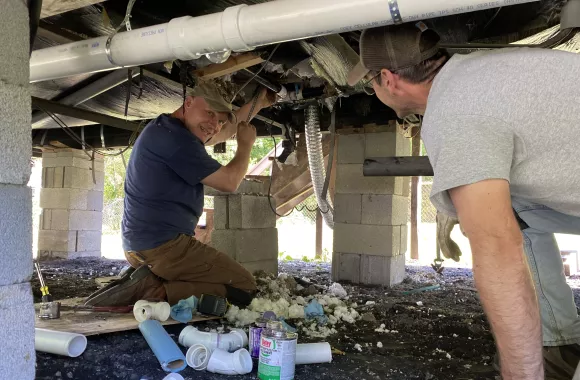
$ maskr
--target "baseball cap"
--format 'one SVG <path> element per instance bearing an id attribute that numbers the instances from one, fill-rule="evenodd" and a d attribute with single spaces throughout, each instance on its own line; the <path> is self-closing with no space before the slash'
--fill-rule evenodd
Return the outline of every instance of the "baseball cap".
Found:
<path id="1" fill-rule="evenodd" d="M 224 99 L 222 95 L 219 92 L 217 88 L 213 83 L 208 81 L 198 80 L 195 87 L 189 90 L 187 94 L 191 96 L 198 97 L 202 97 L 214 111 L 219 112 L 227 113 L 229 122 L 235 124 L 237 120 L 232 108 L 232 105 Z"/>
<path id="2" fill-rule="evenodd" d="M 379 71 L 384 68 L 393 71 L 413 66 L 435 55 L 439 50 L 440 37 L 434 30 L 430 29 L 422 22 L 372 28 L 364 30 L 360 37 L 360 61 L 350 72 L 348 78 L 348 84 L 353 87 L 372 70 Z"/>

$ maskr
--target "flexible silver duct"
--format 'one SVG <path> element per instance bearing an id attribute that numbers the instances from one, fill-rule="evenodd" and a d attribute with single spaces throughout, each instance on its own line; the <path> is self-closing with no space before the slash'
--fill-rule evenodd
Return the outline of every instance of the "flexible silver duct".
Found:
<path id="1" fill-rule="evenodd" d="M 319 109 L 316 105 L 309 105 L 305 112 L 305 128 L 306 142 L 310 171 L 315 195 L 317 200 L 318 206 L 327 225 L 332 229 L 334 226 L 332 205 L 328 194 L 323 199 L 323 192 L 325 177 L 324 160 L 322 146 L 322 135 L 320 130 Z"/>

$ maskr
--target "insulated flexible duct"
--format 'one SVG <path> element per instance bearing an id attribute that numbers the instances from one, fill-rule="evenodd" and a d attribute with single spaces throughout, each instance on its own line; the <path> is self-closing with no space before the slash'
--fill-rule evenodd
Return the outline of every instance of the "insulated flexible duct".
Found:
<path id="1" fill-rule="evenodd" d="M 305 112 L 305 130 L 307 151 L 312 182 L 318 206 L 327 225 L 333 230 L 334 225 L 333 216 L 333 211 L 329 196 L 323 197 L 323 192 L 325 177 L 324 163 L 322 145 L 322 135 L 320 130 L 319 111 L 317 105 L 309 105 Z"/>

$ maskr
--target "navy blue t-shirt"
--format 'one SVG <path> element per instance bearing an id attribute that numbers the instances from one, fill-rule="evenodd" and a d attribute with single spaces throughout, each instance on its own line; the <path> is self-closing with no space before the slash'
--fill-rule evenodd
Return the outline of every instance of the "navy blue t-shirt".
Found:
<path id="1" fill-rule="evenodd" d="M 201 141 L 187 129 L 180 120 L 167 115 L 161 115 L 146 126 L 135 143 L 127 169 L 125 184 L 124 210 L 122 223 L 123 245 L 124 250 L 145 250 L 157 247 L 181 234 L 193 235 L 199 218 L 203 211 L 204 189 L 201 181 L 218 170 L 222 166 L 209 155 Z"/>

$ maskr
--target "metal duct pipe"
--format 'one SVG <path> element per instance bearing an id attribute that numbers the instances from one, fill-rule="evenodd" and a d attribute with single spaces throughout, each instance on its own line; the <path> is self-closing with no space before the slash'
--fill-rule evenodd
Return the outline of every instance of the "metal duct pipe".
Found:
<path id="1" fill-rule="evenodd" d="M 127 70 L 117 70 L 95 81 L 58 101 L 60 104 L 74 106 L 81 104 L 115 87 L 128 81 L 128 74 Z M 32 115 L 32 125 L 33 129 L 48 128 L 59 128 L 58 124 L 43 112 L 37 112 Z M 131 77 L 133 78 L 140 74 L 138 70 L 133 70 L 131 73 Z"/>
<path id="2" fill-rule="evenodd" d="M 306 143 L 308 155 L 309 165 L 315 196 L 322 215 L 327 225 L 333 230 L 334 225 L 332 205 L 328 194 L 323 199 L 323 191 L 325 179 L 325 174 L 323 153 L 322 146 L 322 135 L 320 130 L 319 109 L 317 105 L 309 105 L 305 111 L 305 129 Z"/>
<path id="3" fill-rule="evenodd" d="M 259 46 L 392 24 L 413 21 L 529 2 L 538 0 L 502 0 L 491 2 L 482 2 L 478 0 L 279 0 L 249 6 L 245 4 L 229 7 L 223 12 L 195 17 L 187 16 L 174 19 L 167 23 L 132 30 L 116 34 L 34 51 L 30 61 L 30 81 L 33 82 L 80 74 L 166 61 L 175 59 L 188 60 L 197 59 L 203 55 L 224 51 L 247 51 Z"/>

